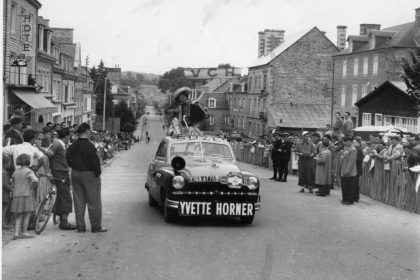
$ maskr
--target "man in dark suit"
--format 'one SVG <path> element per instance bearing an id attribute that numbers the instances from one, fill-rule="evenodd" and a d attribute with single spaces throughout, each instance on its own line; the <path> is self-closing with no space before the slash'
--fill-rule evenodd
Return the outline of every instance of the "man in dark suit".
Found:
<path id="1" fill-rule="evenodd" d="M 280 135 L 279 133 L 275 133 L 275 138 L 273 144 L 272 150 L 271 152 L 271 156 L 273 168 L 273 177 L 269 178 L 272 180 L 276 180 L 278 178 L 277 176 L 279 172 L 279 151 L 281 142 L 280 139 Z"/>
<path id="2" fill-rule="evenodd" d="M 6 141 L 6 145 L 14 145 L 21 144 L 24 142 L 21 133 L 22 135 L 23 120 L 20 118 L 15 117 L 17 118 L 11 118 L 10 122 L 12 126 L 10 130 L 6 133 L 5 137 Z"/>
<path id="3" fill-rule="evenodd" d="M 278 181 L 283 182 L 287 182 L 288 171 L 289 163 L 291 156 L 292 143 L 288 140 L 289 133 L 283 133 L 281 136 L 278 159 L 279 157 L 279 177 L 275 180 Z"/>

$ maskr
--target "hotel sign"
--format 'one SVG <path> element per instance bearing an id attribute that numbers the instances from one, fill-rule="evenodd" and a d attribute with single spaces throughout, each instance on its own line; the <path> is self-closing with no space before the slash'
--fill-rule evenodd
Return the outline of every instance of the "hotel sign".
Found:
<path id="1" fill-rule="evenodd" d="M 21 31 L 22 41 L 24 42 L 23 45 L 23 50 L 24 52 L 28 52 L 31 51 L 30 49 L 32 41 L 33 35 L 32 24 L 33 16 L 31 15 L 27 15 L 24 14 L 20 15 L 22 19 Z"/>
<path id="2" fill-rule="evenodd" d="M 187 79 L 205 79 L 222 78 L 226 78 L 239 77 L 241 74 L 241 68 L 229 67 L 225 67 L 227 68 L 188 68 L 184 69 L 184 74 Z"/>

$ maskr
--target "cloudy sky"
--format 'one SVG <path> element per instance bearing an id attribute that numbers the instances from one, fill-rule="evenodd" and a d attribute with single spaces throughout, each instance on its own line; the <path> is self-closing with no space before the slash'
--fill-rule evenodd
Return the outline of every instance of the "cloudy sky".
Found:
<path id="1" fill-rule="evenodd" d="M 222 63 L 230 63 L 238 67 L 245 67 L 257 58 L 257 32 L 266 29 L 284 29 L 286 40 L 288 35 L 316 26 L 320 29 L 327 32 L 327 36 L 336 44 L 336 25 L 348 25 L 348 34 L 358 34 L 359 23 L 377 23 L 386 27 L 414 21 L 415 9 L 420 7 L 418 0 L 281 0 L 71 0 L 40 0 L 43 5 L 39 12 L 41 16 L 50 20 L 51 27 L 59 27 L 74 28 L 75 41 L 81 43 L 83 57 L 90 55 L 90 65 L 97 64 L 102 58 L 109 67 L 119 64 L 123 69 L 160 74 L 174 67 L 212 67 Z"/>

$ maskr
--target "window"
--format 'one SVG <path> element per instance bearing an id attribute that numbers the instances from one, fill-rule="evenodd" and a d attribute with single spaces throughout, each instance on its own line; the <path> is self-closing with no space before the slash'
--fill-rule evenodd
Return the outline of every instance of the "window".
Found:
<path id="1" fill-rule="evenodd" d="M 39 25 L 38 30 L 38 48 L 39 50 L 43 50 L 44 44 L 44 30 L 43 26 Z"/>
<path id="2" fill-rule="evenodd" d="M 383 115 L 381 114 L 375 114 L 375 126 L 383 126 Z"/>
<path id="3" fill-rule="evenodd" d="M 358 75 L 358 58 L 355 58 L 354 60 L 353 75 L 356 76 Z"/>
<path id="4" fill-rule="evenodd" d="M 365 57 L 363 61 L 363 75 L 365 75 L 365 77 L 368 73 L 368 64 L 369 58 L 367 57 Z"/>
<path id="5" fill-rule="evenodd" d="M 64 87 L 64 102 L 67 102 L 65 103 L 69 102 L 69 87 L 70 86 L 66 85 Z"/>
<path id="6" fill-rule="evenodd" d="M 216 99 L 214 98 L 209 98 L 208 101 L 208 107 L 211 108 L 216 108 Z"/>
<path id="7" fill-rule="evenodd" d="M 346 87 L 347 86 L 343 85 L 341 91 L 341 107 L 345 107 L 346 95 Z"/>
<path id="8" fill-rule="evenodd" d="M 377 55 L 373 57 L 373 67 L 372 72 L 374 75 L 378 74 L 378 57 Z"/>
<path id="9" fill-rule="evenodd" d="M 362 85 L 362 98 L 366 96 L 367 94 L 367 85 Z"/>
<path id="10" fill-rule="evenodd" d="M 353 85 L 352 88 L 352 106 L 355 106 L 355 104 L 357 101 L 357 85 Z"/>
<path id="11" fill-rule="evenodd" d="M 28 68 L 29 62 L 28 60 L 20 59 L 16 59 L 12 57 L 11 56 L 10 77 L 10 83 L 12 84 L 23 85 L 27 85 L 28 83 Z"/>
<path id="12" fill-rule="evenodd" d="M 17 17 L 18 19 L 17 12 L 17 7 L 16 3 L 12 3 L 11 10 L 11 34 L 14 35 L 16 34 L 17 28 Z"/>
<path id="13" fill-rule="evenodd" d="M 263 78 L 263 89 L 265 90 L 267 86 L 267 75 L 264 75 Z"/>
<path id="14" fill-rule="evenodd" d="M 347 60 L 344 60 L 343 63 L 343 70 L 342 68 L 343 73 L 343 77 L 346 77 L 347 73 Z"/>
<path id="15" fill-rule="evenodd" d="M 213 115 L 210 115 L 209 118 L 209 123 L 210 125 L 214 125 L 215 123 L 215 119 Z"/>
<path id="16" fill-rule="evenodd" d="M 167 150 L 167 146 L 166 142 L 162 142 L 160 145 L 160 146 L 156 155 L 156 157 L 159 157 L 166 158 Z M 172 151 L 172 146 L 171 149 Z"/>
<path id="17" fill-rule="evenodd" d="M 371 124 L 371 113 L 363 113 L 362 116 L 362 126 L 370 126 Z"/>

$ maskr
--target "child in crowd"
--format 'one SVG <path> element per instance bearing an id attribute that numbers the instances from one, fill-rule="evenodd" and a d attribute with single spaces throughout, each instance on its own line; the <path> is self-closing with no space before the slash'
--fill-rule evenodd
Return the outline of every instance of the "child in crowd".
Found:
<path id="1" fill-rule="evenodd" d="M 17 157 L 16 161 L 16 165 L 21 167 L 14 172 L 12 176 L 13 194 L 13 199 L 11 208 L 11 212 L 15 213 L 16 215 L 15 233 L 13 237 L 13 241 L 19 238 L 30 238 L 35 237 L 27 233 L 28 224 L 32 213 L 35 209 L 35 201 L 33 193 L 38 185 L 38 179 L 33 171 L 29 168 L 30 162 L 30 156 L 26 154 L 22 154 Z M 22 225 L 23 223 L 22 231 L 22 235 L 19 234 L 19 231 Z"/>
<path id="2" fill-rule="evenodd" d="M 2 219 L 3 223 L 2 228 L 4 229 L 8 229 L 12 228 L 8 225 L 9 209 L 10 204 L 11 200 L 11 196 L 10 196 L 13 189 L 12 189 L 10 177 L 8 170 L 10 168 L 11 164 L 11 158 L 6 156 L 3 156 L 2 163 L 2 187 L 3 191 L 2 196 L 2 204 L 3 202 L 2 209 Z"/>

